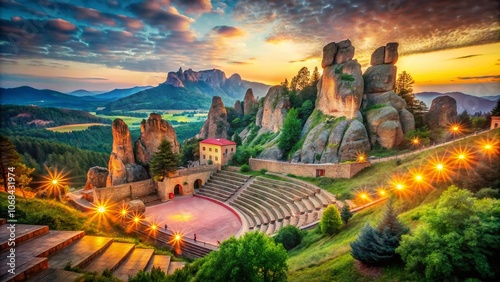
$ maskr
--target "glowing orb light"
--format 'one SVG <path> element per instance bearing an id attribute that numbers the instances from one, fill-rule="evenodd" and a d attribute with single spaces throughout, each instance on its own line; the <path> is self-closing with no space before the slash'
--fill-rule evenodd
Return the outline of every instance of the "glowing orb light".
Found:
<path id="1" fill-rule="evenodd" d="M 106 212 L 106 207 L 102 205 L 97 207 L 97 212 L 101 213 L 102 214 Z"/>

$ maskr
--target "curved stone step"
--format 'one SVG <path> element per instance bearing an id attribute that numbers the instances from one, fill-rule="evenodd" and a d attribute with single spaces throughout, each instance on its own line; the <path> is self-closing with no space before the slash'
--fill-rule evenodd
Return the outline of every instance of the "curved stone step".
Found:
<path id="1" fill-rule="evenodd" d="M 105 251 L 95 258 L 88 264 L 83 269 L 90 272 L 96 272 L 100 274 L 105 270 L 113 271 L 119 267 L 120 265 L 128 256 L 135 248 L 135 244 L 113 242 Z"/>
<path id="2" fill-rule="evenodd" d="M 71 267 L 76 267 L 83 268 L 89 263 L 96 257 L 104 251 L 113 243 L 113 239 L 104 237 L 94 236 L 85 236 L 69 246 L 63 249 L 51 257 L 49 259 L 49 265 L 53 268 L 63 269 L 67 263 L 71 262 Z"/>
<path id="3" fill-rule="evenodd" d="M 135 248 L 131 254 L 127 258 L 114 272 L 113 270 L 113 275 L 119 279 L 124 281 L 128 281 L 129 276 L 133 276 L 137 274 L 141 270 L 146 270 L 146 268 L 152 259 L 154 253 L 154 249 L 141 249 Z"/>

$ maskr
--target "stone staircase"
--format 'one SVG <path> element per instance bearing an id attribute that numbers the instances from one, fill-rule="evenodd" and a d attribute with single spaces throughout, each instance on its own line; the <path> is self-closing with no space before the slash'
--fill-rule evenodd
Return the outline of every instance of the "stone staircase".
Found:
<path id="1" fill-rule="evenodd" d="M 238 173 L 226 170 L 219 170 L 218 172 L 214 173 L 202 188 L 200 188 L 197 194 L 214 199 L 222 202 L 226 202 L 230 198 L 237 193 L 240 188 L 250 179 L 250 176 L 245 175 Z"/>
<path id="2" fill-rule="evenodd" d="M 309 226 L 321 219 L 323 210 L 330 204 L 336 204 L 335 197 L 322 189 L 308 185 L 295 182 L 276 180 L 264 177 L 251 177 L 233 171 L 223 170 L 213 175 L 206 184 L 197 194 L 227 203 L 239 212 L 246 224 L 242 224 L 246 230 L 240 230 L 240 234 L 253 230 L 258 230 L 269 235 L 276 233 L 282 227 L 290 224 L 302 228 Z"/>
<path id="3" fill-rule="evenodd" d="M 93 236 L 86 236 L 83 231 L 54 231 L 45 226 L 16 224 L 15 267 L 15 274 L 9 274 L 8 258 L 9 250 L 8 241 L 10 234 L 9 230 L 4 225 L 5 221 L 0 220 L 0 256 L 0 282 L 7 281 L 73 281 L 84 274 L 64 270 L 65 266 L 77 267 L 86 272 L 95 272 L 100 274 L 107 269 L 112 272 L 114 276 L 124 281 L 141 270 L 150 270 L 154 265 L 158 266 L 167 273 L 173 273 L 176 269 L 184 267 L 184 262 L 171 262 L 170 256 L 155 255 L 153 249 L 137 249 L 134 244 L 114 242 L 112 238 Z"/>

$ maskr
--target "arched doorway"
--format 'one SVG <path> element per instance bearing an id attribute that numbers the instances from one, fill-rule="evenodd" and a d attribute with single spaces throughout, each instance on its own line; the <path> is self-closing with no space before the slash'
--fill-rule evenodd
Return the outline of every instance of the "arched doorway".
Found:
<path id="1" fill-rule="evenodd" d="M 202 181 L 201 179 L 197 179 L 196 181 L 195 179 L 194 185 L 194 189 L 198 189 L 202 187 Z"/>
<path id="2" fill-rule="evenodd" d="M 182 186 L 179 184 L 177 184 L 174 188 L 174 195 L 181 195 L 182 193 Z"/>

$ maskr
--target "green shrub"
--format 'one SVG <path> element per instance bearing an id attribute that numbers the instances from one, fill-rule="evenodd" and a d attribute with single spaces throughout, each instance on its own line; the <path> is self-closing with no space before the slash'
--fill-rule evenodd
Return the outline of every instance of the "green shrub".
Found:
<path id="1" fill-rule="evenodd" d="M 274 237 L 274 241 L 277 243 L 281 243 L 287 251 L 299 245 L 300 244 L 303 237 L 303 233 L 295 226 L 291 225 L 287 225 L 287 226 L 280 228 L 278 232 Z"/>
<path id="2" fill-rule="evenodd" d="M 347 224 L 349 220 L 353 215 L 351 211 L 350 210 L 349 206 L 345 203 L 344 202 L 344 206 L 342 208 L 340 213 L 342 221 L 345 223 L 343 224 Z"/>
<path id="3" fill-rule="evenodd" d="M 353 82 L 355 80 L 353 76 L 349 74 L 343 73 L 340 74 L 340 78 L 342 81 Z"/>
<path id="4" fill-rule="evenodd" d="M 240 172 L 249 172 L 250 170 L 250 169 L 249 165 L 245 164 L 240 167 Z"/>
<path id="5" fill-rule="evenodd" d="M 497 189 L 489 188 L 482 188 L 477 192 L 475 193 L 475 197 L 479 198 L 477 199 L 490 198 L 499 198 L 500 196 L 500 194 L 498 190 Z"/>
<path id="6" fill-rule="evenodd" d="M 266 174 L 267 172 L 267 170 L 265 169 L 261 169 L 259 172 L 262 174 Z"/>
<path id="7" fill-rule="evenodd" d="M 340 230 L 343 224 L 338 210 L 336 206 L 334 205 L 329 205 L 324 211 L 320 223 L 320 227 L 323 234 L 329 235 L 333 235 L 337 234 Z"/>

